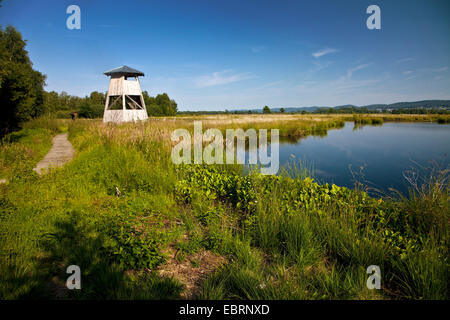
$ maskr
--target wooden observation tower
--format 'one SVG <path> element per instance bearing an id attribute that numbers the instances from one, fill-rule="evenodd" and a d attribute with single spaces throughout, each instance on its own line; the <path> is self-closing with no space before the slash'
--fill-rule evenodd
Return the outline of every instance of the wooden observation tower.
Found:
<path id="1" fill-rule="evenodd" d="M 115 122 L 117 123 L 141 120 L 146 120 L 148 117 L 138 77 L 141 76 L 145 76 L 143 72 L 131 68 L 127 66 L 123 66 L 106 72 L 104 74 L 111 77 L 107 94 L 103 119 L 103 122 Z"/>

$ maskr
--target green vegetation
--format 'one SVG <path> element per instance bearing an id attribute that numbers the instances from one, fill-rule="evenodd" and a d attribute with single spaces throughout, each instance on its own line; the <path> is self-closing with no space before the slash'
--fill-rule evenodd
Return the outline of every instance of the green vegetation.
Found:
<path id="1" fill-rule="evenodd" d="M 170 132 L 180 124 L 153 122 L 115 126 L 102 124 L 98 121 L 76 121 L 39 119 L 26 125 L 25 129 L 6 136 L 0 148 L 1 171 L 9 182 L 0 185 L 0 297 L 4 299 L 33 298 L 72 299 L 169 299 L 187 297 L 206 299 L 448 299 L 449 258 L 449 197 L 448 170 L 434 173 L 426 183 L 412 185 L 410 196 L 382 199 L 372 198 L 359 188 L 352 190 L 334 185 L 318 185 L 304 169 L 271 177 L 254 172 L 245 175 L 240 166 L 174 166 L 170 160 Z M 66 130 L 78 153 L 72 162 L 41 177 L 30 169 L 49 148 L 52 134 Z M 196 290 L 187 292 L 182 278 L 169 276 L 172 267 L 183 263 L 187 278 L 192 278 L 200 268 L 206 276 L 195 283 Z M 82 274 L 82 290 L 65 290 L 66 268 L 72 264 L 80 266 Z M 366 289 L 366 268 L 372 264 L 381 266 L 382 290 Z M 209 260 L 198 260 L 203 252 Z M 206 269 L 208 263 L 215 268 Z"/>
<path id="2" fill-rule="evenodd" d="M 334 118 L 319 119 L 303 118 L 281 119 L 276 117 L 272 118 L 262 119 L 254 118 L 250 116 L 246 119 L 242 118 L 237 118 L 242 121 L 230 122 L 224 121 L 223 123 L 214 121 L 210 124 L 207 118 L 202 119 L 205 130 L 210 127 L 222 129 L 225 136 L 226 129 L 242 129 L 245 131 L 249 129 L 267 129 L 270 137 L 270 129 L 275 128 L 279 129 L 279 135 L 281 139 L 291 141 L 297 141 L 299 138 L 311 135 L 320 136 L 326 136 L 328 131 L 328 130 L 342 128 L 345 126 L 345 121 L 340 118 Z M 192 127 L 192 124 L 188 123 L 187 127 Z M 184 118 L 180 117 L 178 119 L 182 120 Z"/>
<path id="3" fill-rule="evenodd" d="M 177 104 L 174 100 L 169 98 L 169 96 L 165 93 L 159 94 L 155 97 L 150 97 L 146 90 L 143 93 L 144 100 L 146 105 L 147 111 L 150 116 L 172 116 L 176 115 L 177 111 Z"/>
<path id="4" fill-rule="evenodd" d="M 174 177 L 167 173 L 168 159 L 160 157 L 161 142 L 151 141 L 144 146 L 137 141 L 127 142 L 117 139 L 114 132 L 105 127 L 101 133 L 87 123 L 69 121 L 69 135 L 79 154 L 75 160 L 60 170 L 56 170 L 40 178 L 36 175 L 27 158 L 23 166 L 16 165 L 11 168 L 8 184 L 1 184 L 1 231 L 0 268 L 2 273 L 0 295 L 4 299 L 13 299 L 22 297 L 79 298 L 170 298 L 178 296 L 182 286 L 174 280 L 161 278 L 152 272 L 136 271 L 125 275 L 124 270 L 154 267 L 163 261 L 163 254 L 158 247 L 174 240 L 180 233 L 174 221 L 176 213 L 170 194 Z M 79 265 L 83 271 L 83 289 L 79 294 L 65 291 L 66 263 Z M 41 131 L 36 131 L 35 137 L 28 137 L 29 128 L 12 135 L 23 133 L 23 137 L 2 145 L 2 149 L 20 145 L 28 146 L 27 140 L 40 138 Z M 35 153 L 40 153 L 40 145 L 30 144 L 29 148 Z M 41 128 L 47 133 L 51 129 Z M 16 162 L 22 162 L 19 155 Z M 118 196 L 116 188 L 121 191 Z"/>
<path id="5" fill-rule="evenodd" d="M 361 125 L 382 125 L 384 121 L 383 118 L 377 117 L 363 117 L 356 115 L 354 115 L 353 118 L 354 124 L 358 126 Z"/>
<path id="6" fill-rule="evenodd" d="M 436 120 L 437 123 L 442 124 L 450 123 L 450 117 L 446 117 L 440 116 L 441 117 L 437 117 Z"/>
<path id="7" fill-rule="evenodd" d="M 71 118 L 70 113 L 77 112 L 81 118 L 101 118 L 103 115 L 106 98 L 106 93 L 94 91 L 90 95 L 83 98 L 69 95 L 65 92 L 58 93 L 53 91 L 49 92 L 44 92 L 44 109 L 46 114 L 60 118 Z M 175 101 L 169 98 L 167 93 L 159 94 L 155 97 L 150 97 L 145 90 L 143 93 L 144 100 L 149 116 L 172 116 L 176 114 L 177 110 L 177 105 Z"/>
<path id="8" fill-rule="evenodd" d="M 360 114 L 374 114 L 381 113 L 404 114 L 450 114 L 450 103 L 447 101 L 431 101 L 427 102 L 423 101 L 424 102 L 406 103 L 397 103 L 390 105 L 375 105 L 363 107 L 349 106 L 340 106 L 332 108 L 322 107 L 310 111 L 311 113 L 322 114 L 351 114 L 355 113 Z M 441 103 L 443 104 L 437 104 L 436 102 Z"/>
<path id="9" fill-rule="evenodd" d="M 71 118 L 70 113 L 73 112 L 77 112 L 81 117 L 90 118 L 101 117 L 103 113 L 105 101 L 105 94 L 95 91 L 91 93 L 89 97 L 82 98 L 70 95 L 63 91 L 59 94 L 54 91 L 44 93 L 44 103 L 45 111 L 48 116 L 53 116 L 59 118 Z"/>
<path id="10" fill-rule="evenodd" d="M 54 119 L 43 118 L 39 118 L 23 124 L 24 129 L 9 134 L 2 139 L 0 147 L 0 178 L 15 178 L 20 179 L 20 175 L 24 172 L 31 170 L 42 157 L 48 152 L 51 147 L 52 135 L 61 132 L 67 131 L 67 124 L 62 121 L 58 121 Z"/>
<path id="11" fill-rule="evenodd" d="M 265 114 L 270 114 L 271 112 L 270 108 L 268 106 L 264 106 L 263 110 L 261 111 Z"/>
<path id="12" fill-rule="evenodd" d="M 44 94 L 43 87 L 45 83 L 45 76 L 32 68 L 32 63 L 25 48 L 26 44 L 21 35 L 15 28 L 9 26 L 4 29 L 0 27 L 0 132 L 0 137 L 19 128 L 20 124 L 40 115 L 44 114 L 43 100 Z"/>

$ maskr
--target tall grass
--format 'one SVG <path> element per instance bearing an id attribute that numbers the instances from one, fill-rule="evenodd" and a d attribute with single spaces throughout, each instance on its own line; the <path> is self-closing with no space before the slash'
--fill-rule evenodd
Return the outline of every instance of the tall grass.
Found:
<path id="1" fill-rule="evenodd" d="M 281 176 L 262 176 L 256 172 L 245 174 L 242 168 L 233 166 L 201 166 L 175 167 L 170 160 L 170 132 L 181 124 L 178 120 L 117 125 L 105 125 L 97 121 L 41 120 L 28 124 L 25 129 L 7 138 L 0 148 L 0 159 L 5 175 L 12 177 L 7 185 L 0 185 L 0 297 L 4 299 L 33 298 L 68 299 L 180 299 L 186 287 L 178 279 L 160 275 L 159 270 L 168 268 L 204 251 L 212 252 L 227 261 L 198 284 L 201 299 L 448 299 L 449 198 L 448 174 L 445 170 L 420 184 L 414 185 L 411 196 L 382 199 L 371 198 L 364 190 L 353 190 L 314 182 L 308 167 L 287 168 Z M 64 167 L 52 170 L 40 178 L 30 169 L 50 147 L 52 134 L 68 130 L 70 140 L 77 150 L 77 156 Z M 71 264 L 80 265 L 82 272 L 82 290 L 78 292 L 65 289 L 65 268 Z M 366 286 L 368 265 L 379 265 L 382 272 L 382 290 L 369 290 Z M 305 125 L 305 132 L 319 132 L 330 127 L 329 123 Z M 335 118 L 332 127 L 340 126 Z"/>

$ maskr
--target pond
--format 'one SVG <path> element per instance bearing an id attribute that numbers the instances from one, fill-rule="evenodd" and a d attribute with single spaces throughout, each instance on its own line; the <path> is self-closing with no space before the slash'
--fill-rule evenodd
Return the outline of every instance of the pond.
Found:
<path id="1" fill-rule="evenodd" d="M 390 193 L 389 189 L 393 188 L 405 194 L 410 186 L 404 175 L 409 175 L 412 168 L 419 173 L 419 180 L 428 175 L 429 169 L 437 166 L 443 169 L 449 165 L 450 143 L 450 125 L 442 125 L 434 123 L 385 123 L 379 126 L 371 126 L 355 127 L 352 122 L 347 122 L 342 129 L 329 130 L 325 137 L 310 136 L 293 143 L 280 143 L 280 166 L 292 165 L 293 162 L 313 170 L 313 175 L 316 180 L 322 183 L 333 183 L 340 186 L 354 187 L 355 180 L 361 182 L 366 186 L 376 189 L 386 193 Z"/>

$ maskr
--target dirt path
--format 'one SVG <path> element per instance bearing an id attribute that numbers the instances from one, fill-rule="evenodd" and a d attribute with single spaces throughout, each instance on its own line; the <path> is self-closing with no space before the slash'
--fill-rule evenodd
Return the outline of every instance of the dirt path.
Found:
<path id="1" fill-rule="evenodd" d="M 42 174 L 50 167 L 60 167 L 71 160 L 75 154 L 75 150 L 69 141 L 67 132 L 62 134 L 59 134 L 54 137 L 52 142 L 53 146 L 47 154 L 37 165 L 34 169 L 38 174 Z"/>

